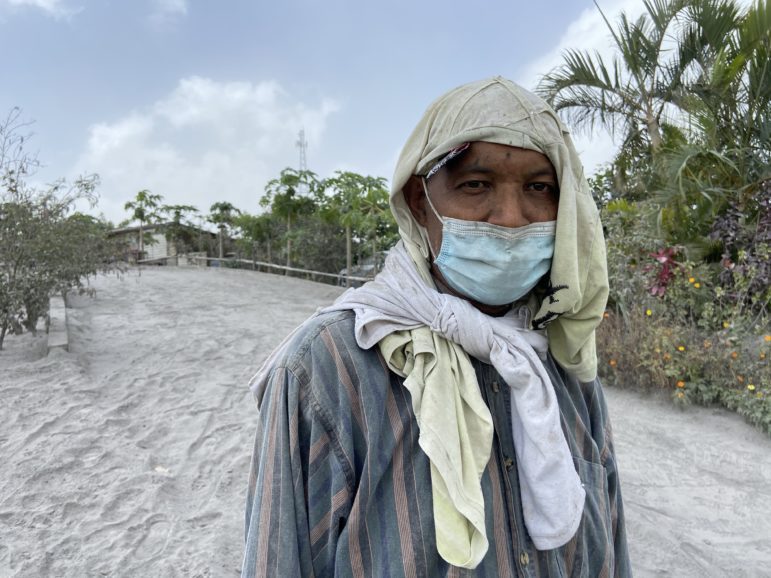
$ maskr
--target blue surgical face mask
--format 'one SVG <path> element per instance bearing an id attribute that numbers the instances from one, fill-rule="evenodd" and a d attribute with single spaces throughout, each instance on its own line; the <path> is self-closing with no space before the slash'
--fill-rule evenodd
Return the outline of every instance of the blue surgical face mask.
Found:
<path id="1" fill-rule="evenodd" d="M 526 295 L 550 269 L 554 249 L 556 221 L 541 222 L 515 228 L 504 227 L 483 222 L 460 220 L 439 215 L 432 203 L 424 179 L 421 179 L 429 206 L 442 224 L 442 242 L 438 256 L 431 247 L 435 265 L 451 288 L 473 300 L 488 305 L 504 305 L 512 303 Z"/>

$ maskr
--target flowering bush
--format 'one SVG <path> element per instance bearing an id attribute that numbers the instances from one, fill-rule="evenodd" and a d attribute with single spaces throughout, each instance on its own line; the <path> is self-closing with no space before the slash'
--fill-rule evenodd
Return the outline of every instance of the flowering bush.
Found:
<path id="1" fill-rule="evenodd" d="M 598 349 L 601 356 L 600 375 L 608 384 L 669 391 L 674 402 L 683 406 L 690 404 L 718 404 L 736 411 L 767 433 L 771 434 L 771 373 L 767 362 L 771 351 L 771 330 L 768 323 L 769 289 L 757 280 L 768 272 L 757 265 L 759 256 L 769 258 L 768 244 L 758 243 L 751 251 L 739 252 L 735 261 L 694 263 L 686 259 L 686 251 L 679 247 L 655 247 L 655 241 L 643 235 L 644 227 L 631 220 L 622 220 L 612 206 L 606 215 L 611 292 L 608 312 L 598 331 Z M 633 208 L 625 207 L 626 214 L 633 213 Z"/>

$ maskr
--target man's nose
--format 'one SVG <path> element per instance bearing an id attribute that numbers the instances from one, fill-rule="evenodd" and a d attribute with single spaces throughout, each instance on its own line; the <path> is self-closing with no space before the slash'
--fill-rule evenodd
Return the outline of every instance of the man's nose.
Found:
<path id="1" fill-rule="evenodd" d="M 521 195 L 518 191 L 508 190 L 506 191 L 501 191 L 495 196 L 494 205 L 491 209 L 488 222 L 496 225 L 510 228 L 521 227 L 531 223 L 526 213 Z"/>

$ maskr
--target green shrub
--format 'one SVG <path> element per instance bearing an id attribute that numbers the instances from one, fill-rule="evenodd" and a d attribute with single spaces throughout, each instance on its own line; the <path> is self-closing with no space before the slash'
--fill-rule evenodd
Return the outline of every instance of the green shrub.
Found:
<path id="1" fill-rule="evenodd" d="M 598 331 L 598 349 L 600 353 L 600 376 L 608 383 L 626 387 L 669 391 L 676 404 L 717 404 L 736 411 L 765 432 L 771 434 L 771 373 L 767 364 L 771 342 L 768 318 L 769 289 L 759 291 L 756 277 L 766 273 L 752 264 L 747 252 L 740 252 L 736 263 L 691 263 L 682 256 L 685 252 L 676 247 L 650 251 L 649 239 L 635 231 L 639 224 L 621 222 L 618 214 L 609 217 L 608 253 L 611 288 L 610 306 Z M 753 247 L 753 256 L 768 255 L 768 245 L 762 244 Z M 634 210 L 626 208 L 624 218 L 634 215 Z"/>

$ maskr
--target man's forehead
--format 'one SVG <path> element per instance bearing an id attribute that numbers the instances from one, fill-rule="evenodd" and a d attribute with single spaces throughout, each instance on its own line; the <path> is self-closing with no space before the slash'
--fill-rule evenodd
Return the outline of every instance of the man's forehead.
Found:
<path id="1" fill-rule="evenodd" d="M 496 164 L 502 160 L 507 161 L 517 159 L 521 162 L 525 156 L 526 161 L 537 174 L 554 173 L 554 167 L 550 159 L 539 150 L 485 141 L 472 141 L 454 148 L 444 156 L 440 158 L 427 174 L 425 178 L 429 179 L 442 169 L 449 173 L 479 170 L 484 171 L 492 170 L 491 162 Z"/>

